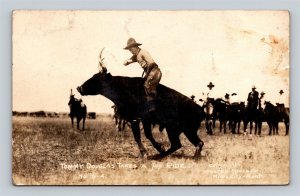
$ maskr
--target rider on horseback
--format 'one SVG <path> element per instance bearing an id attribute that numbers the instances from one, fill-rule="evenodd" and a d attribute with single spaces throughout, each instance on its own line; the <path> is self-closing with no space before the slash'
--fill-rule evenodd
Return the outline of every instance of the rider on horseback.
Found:
<path id="1" fill-rule="evenodd" d="M 211 135 L 213 134 L 212 131 L 212 125 L 214 128 L 213 116 L 214 108 L 213 110 L 214 98 L 214 93 L 213 89 L 214 85 L 211 81 L 207 86 L 209 89 L 209 90 L 206 95 L 207 96 L 206 99 L 203 104 L 204 106 L 204 111 L 206 114 L 206 125 L 207 133 Z"/>
<path id="2" fill-rule="evenodd" d="M 248 95 L 247 101 L 248 103 L 247 102 L 248 107 L 254 108 L 257 109 L 259 102 L 259 94 L 256 90 L 256 88 L 253 84 L 252 89 L 252 90 Z"/>
<path id="3" fill-rule="evenodd" d="M 224 97 L 224 101 L 222 98 L 223 103 L 227 106 L 230 105 L 231 99 L 230 101 L 230 96 L 227 92 Z"/>
<path id="4" fill-rule="evenodd" d="M 280 94 L 278 99 L 276 103 L 278 110 L 280 113 L 284 113 L 285 111 L 285 107 L 283 99 L 283 95 L 281 95 L 285 92 L 281 89 L 279 92 L 279 94 Z"/>
<path id="5" fill-rule="evenodd" d="M 238 105 L 239 103 L 239 102 L 238 98 L 237 93 L 232 93 L 231 96 L 230 101 L 230 105 Z"/>
<path id="6" fill-rule="evenodd" d="M 214 85 L 211 81 L 207 86 L 209 89 L 209 91 L 207 93 L 207 103 L 212 103 L 214 99 L 214 93 L 213 89 Z"/>
<path id="7" fill-rule="evenodd" d="M 265 106 L 265 100 L 266 102 L 265 97 L 265 95 L 264 97 L 265 93 L 263 91 L 260 93 L 259 102 L 259 109 L 260 109 L 264 110 Z"/>
<path id="8" fill-rule="evenodd" d="M 149 52 L 139 47 L 142 44 L 135 42 L 137 41 L 133 38 L 129 38 L 127 42 L 127 46 L 123 49 L 127 50 L 128 49 L 133 55 L 130 59 L 126 60 L 125 59 L 124 65 L 126 66 L 132 63 L 137 62 L 139 63 L 144 70 L 142 77 L 144 76 L 145 80 L 144 87 L 146 94 L 147 103 L 148 109 L 149 112 L 153 112 L 156 110 L 156 106 L 155 101 L 157 93 L 156 88 L 160 81 L 162 76 L 162 74 L 158 66 L 154 61 L 150 55 Z"/>

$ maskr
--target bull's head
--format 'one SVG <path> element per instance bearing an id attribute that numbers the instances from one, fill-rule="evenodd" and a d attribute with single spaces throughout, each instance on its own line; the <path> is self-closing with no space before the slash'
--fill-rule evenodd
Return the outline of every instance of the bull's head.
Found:
<path id="1" fill-rule="evenodd" d="M 102 56 L 102 55 L 104 48 L 103 48 L 100 53 L 99 56 L 99 61 L 98 65 L 99 73 L 96 74 L 81 85 L 82 86 L 77 87 L 77 91 L 82 95 L 92 95 L 103 94 L 103 92 L 110 88 L 110 80 L 112 76 L 108 73 L 107 74 L 107 69 L 104 64 L 104 59 Z"/>
<path id="2" fill-rule="evenodd" d="M 111 78 L 112 78 L 111 74 L 107 73 L 106 74 L 102 73 L 98 73 L 94 75 L 80 86 L 76 88 L 78 89 L 77 90 L 80 94 L 84 96 L 87 95 L 92 95 L 103 94 L 103 92 L 109 90 L 111 87 Z"/>

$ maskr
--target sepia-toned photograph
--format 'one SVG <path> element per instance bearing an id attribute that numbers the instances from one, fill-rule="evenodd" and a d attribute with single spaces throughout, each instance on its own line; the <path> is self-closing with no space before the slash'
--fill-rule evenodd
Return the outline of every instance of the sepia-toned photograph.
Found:
<path id="1" fill-rule="evenodd" d="M 171 11 L 129 10 L 91 11 L 85 10 L 16 10 L 12 12 L 12 184 L 17 185 L 288 185 L 290 181 L 290 140 L 289 136 L 290 94 L 290 15 L 286 10 L 176 10 Z"/>

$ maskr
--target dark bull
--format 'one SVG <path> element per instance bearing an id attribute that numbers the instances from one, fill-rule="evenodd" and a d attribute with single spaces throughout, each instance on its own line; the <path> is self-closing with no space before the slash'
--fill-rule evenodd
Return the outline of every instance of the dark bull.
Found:
<path id="1" fill-rule="evenodd" d="M 89 79 L 76 89 L 82 95 L 102 95 L 109 99 L 119 108 L 125 108 L 122 117 L 131 123 L 132 132 L 137 143 L 142 156 L 146 155 L 146 150 L 141 141 L 139 123 L 142 121 L 146 138 L 150 140 L 152 144 L 160 154 L 160 158 L 166 156 L 178 150 L 181 146 L 179 135 L 183 132 L 196 149 L 195 153 L 195 157 L 199 157 L 204 144 L 197 134 L 198 129 L 201 121 L 204 117 L 203 109 L 189 98 L 174 90 L 163 85 L 159 84 L 157 88 L 157 108 L 156 113 L 150 116 L 145 108 L 146 97 L 143 86 L 144 82 L 144 78 L 134 78 L 117 76 L 113 76 L 104 69 Z M 151 124 L 157 124 L 166 129 L 171 146 L 167 151 L 163 150 L 160 144 L 155 141 L 152 135 Z"/>

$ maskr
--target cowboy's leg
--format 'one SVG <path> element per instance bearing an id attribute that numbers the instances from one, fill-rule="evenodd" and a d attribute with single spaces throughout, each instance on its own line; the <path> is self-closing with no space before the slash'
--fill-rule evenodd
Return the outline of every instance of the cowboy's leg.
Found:
<path id="1" fill-rule="evenodd" d="M 156 88 L 160 81 L 162 76 L 162 74 L 159 68 L 155 68 L 157 69 L 152 70 L 149 74 L 145 81 L 144 86 L 146 94 L 146 97 L 148 104 L 150 112 L 151 110 L 155 110 L 155 103 L 156 95 L 157 93 Z"/>

